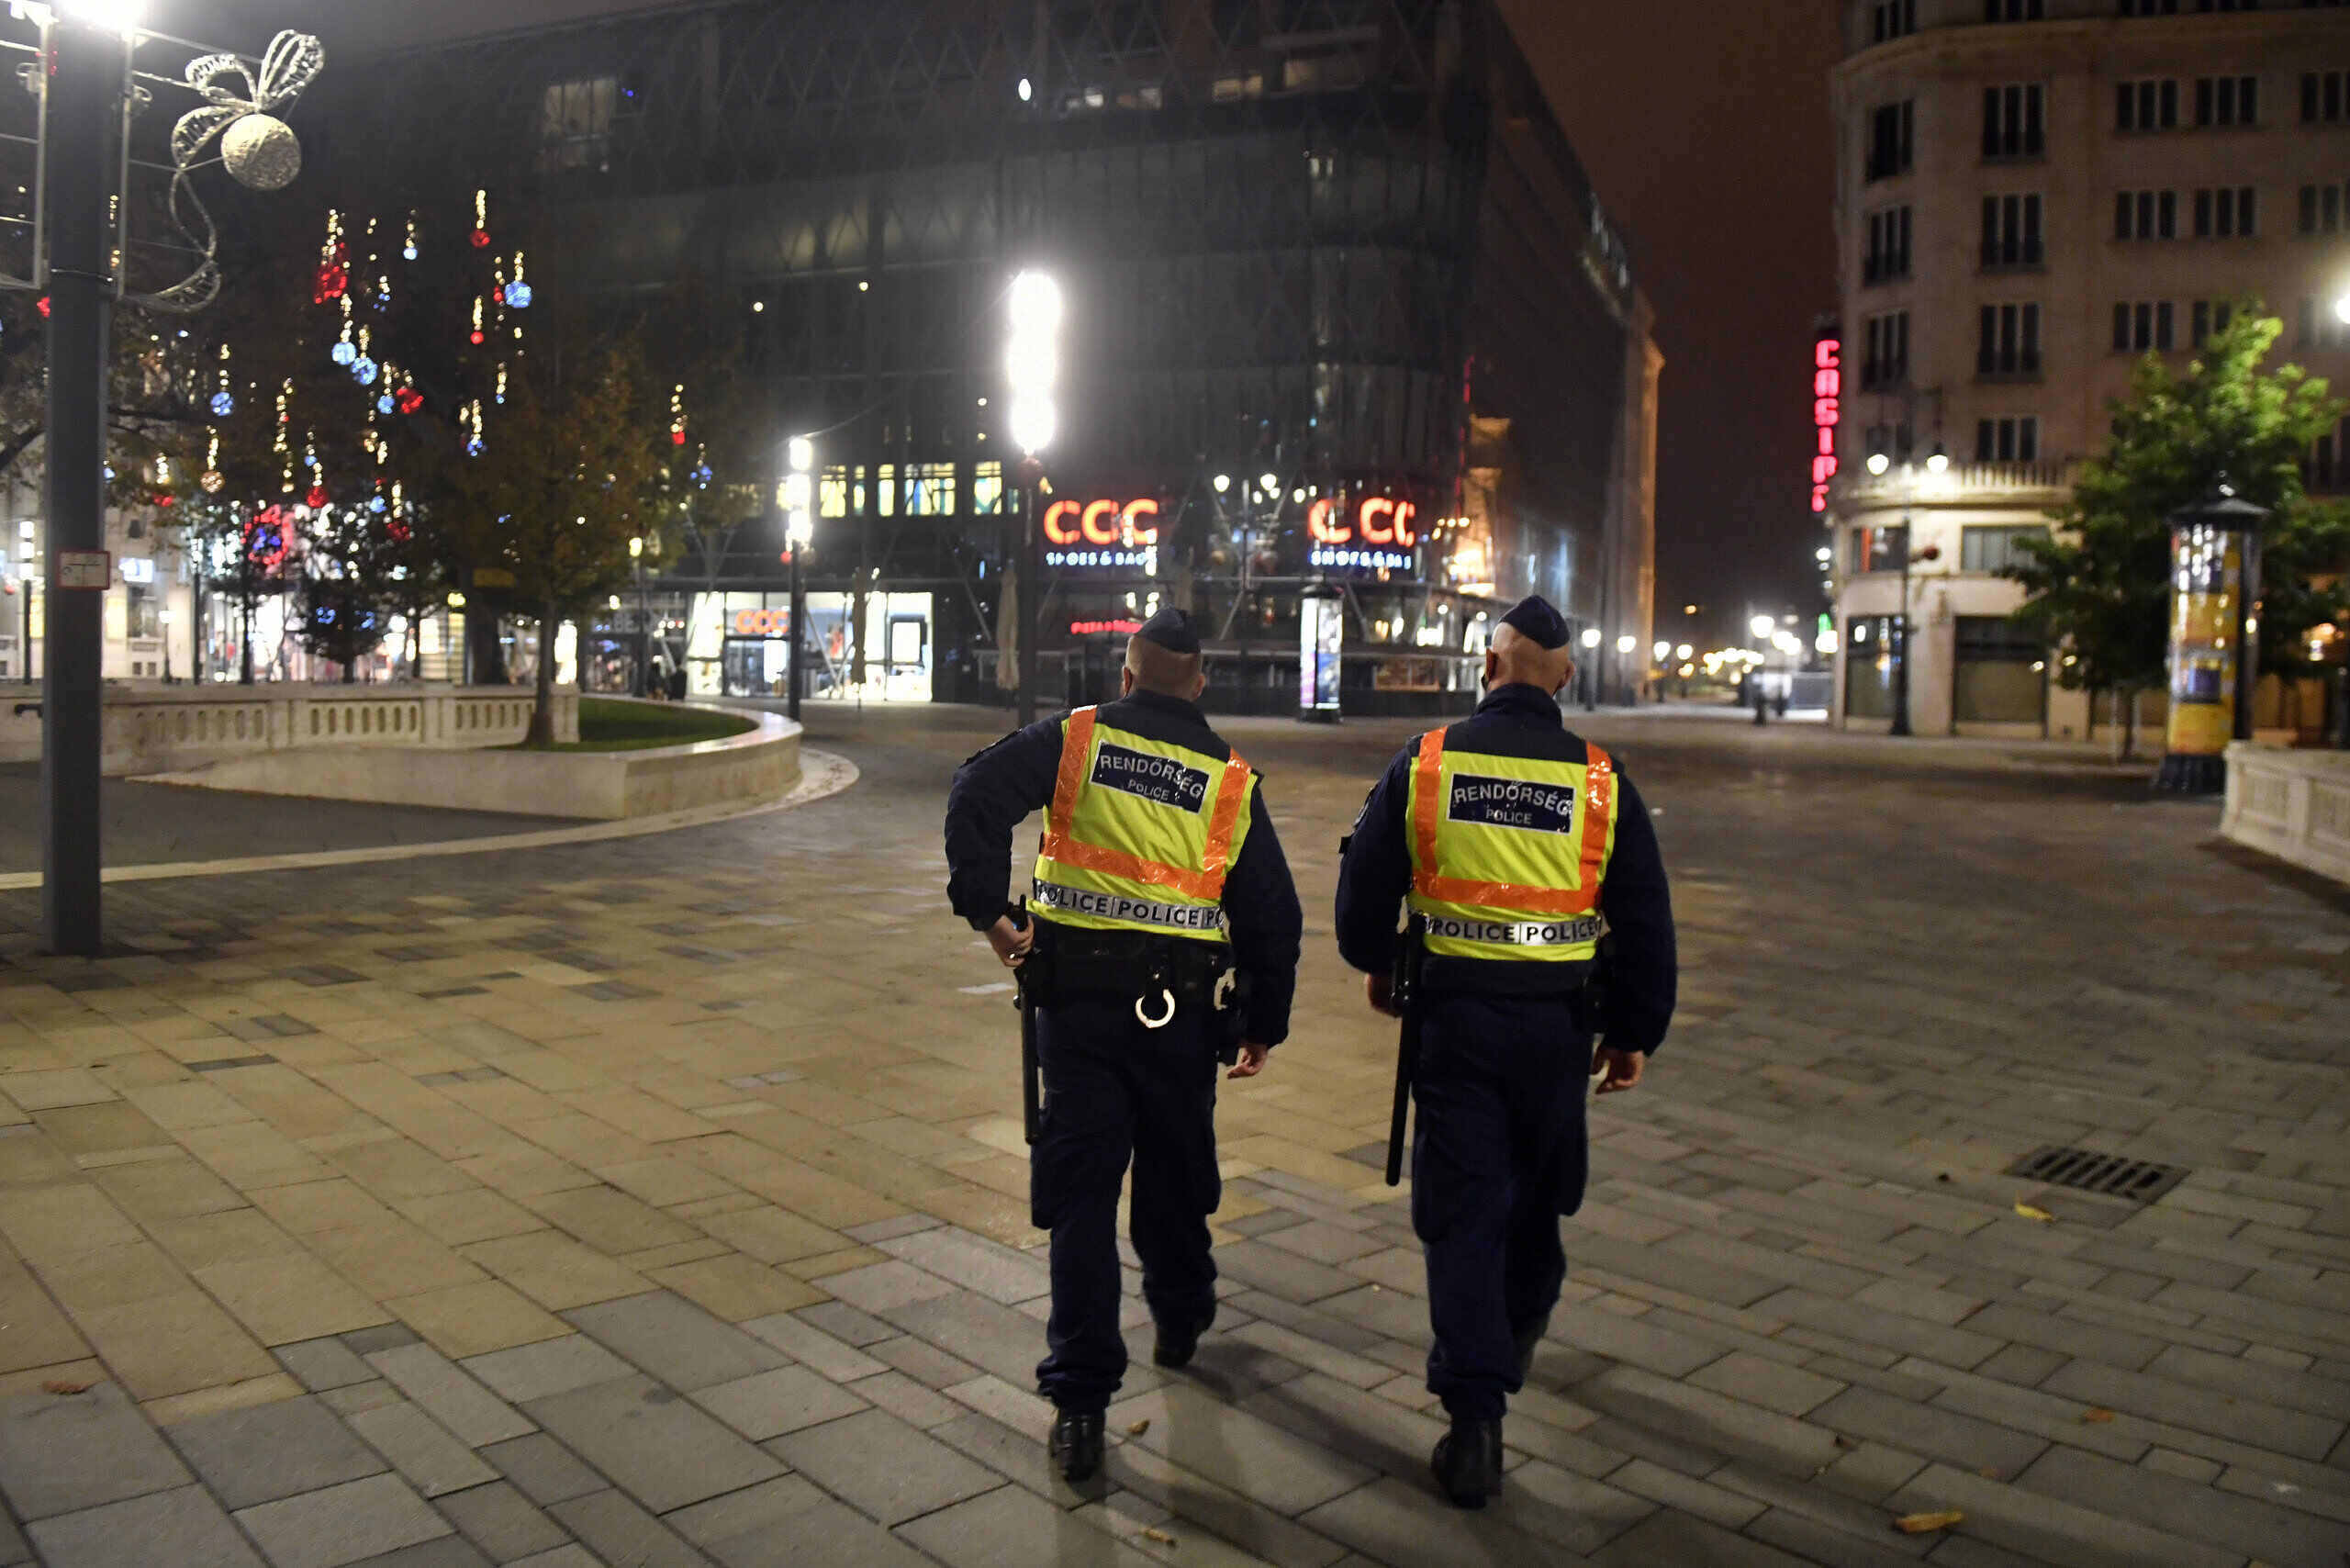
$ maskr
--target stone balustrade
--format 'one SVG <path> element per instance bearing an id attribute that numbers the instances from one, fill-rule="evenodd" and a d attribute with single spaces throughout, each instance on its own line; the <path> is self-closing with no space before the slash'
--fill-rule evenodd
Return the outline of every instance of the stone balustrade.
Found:
<path id="1" fill-rule="evenodd" d="M 2322 875 L 2350 884 L 2350 752 L 2292 748 L 2239 741 L 2228 746 L 2225 806 L 2221 824 L 2222 835 Z"/>
<path id="2" fill-rule="evenodd" d="M 525 738 L 533 705 L 533 691 L 520 687 L 461 687 L 408 683 L 345 686 L 288 682 L 249 685 L 215 684 L 179 688 L 108 686 L 103 696 L 102 769 L 108 776 L 139 775 L 195 768 L 236 758 L 319 747 L 391 747 L 469 750 L 514 745 Z M 39 686 L 0 689 L 0 761 L 37 761 L 41 752 Z M 558 686 L 554 692 L 556 740 L 577 740 L 577 689 Z"/>

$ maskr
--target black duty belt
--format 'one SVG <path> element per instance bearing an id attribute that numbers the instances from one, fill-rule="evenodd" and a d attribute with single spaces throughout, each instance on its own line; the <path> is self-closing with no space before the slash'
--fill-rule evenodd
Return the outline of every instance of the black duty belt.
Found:
<path id="1" fill-rule="evenodd" d="M 1224 944 L 1131 933 L 1058 926 L 1046 921 L 1040 925 L 1037 957 L 1029 963 L 1042 967 L 1031 992 L 1048 1003 L 1087 997 L 1134 1001 L 1138 1020 L 1156 1028 L 1171 1020 L 1179 1005 L 1218 1012 L 1230 1005 L 1235 970 L 1230 947 Z"/>

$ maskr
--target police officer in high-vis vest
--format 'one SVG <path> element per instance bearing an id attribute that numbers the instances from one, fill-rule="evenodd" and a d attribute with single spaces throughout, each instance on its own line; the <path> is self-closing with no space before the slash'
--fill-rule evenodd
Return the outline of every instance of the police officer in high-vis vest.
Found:
<path id="1" fill-rule="evenodd" d="M 1594 1073 L 1601 1094 L 1632 1089 L 1665 1034 L 1674 1003 L 1677 961 L 1666 878 L 1646 807 L 1608 754 L 1564 729 L 1556 696 L 1573 676 L 1565 621 L 1536 597 L 1518 603 L 1497 628 L 1485 657 L 1486 695 L 1471 719 L 1416 738 L 1372 789 L 1342 856 L 1335 923 L 1342 957 L 1367 974 L 1371 1005 L 1389 1013 L 1399 944 L 1416 944 L 1412 1218 L 1426 1255 L 1433 1340 L 1427 1381 L 1452 1420 L 1431 1462 L 1452 1502 L 1476 1507 L 1500 1484 L 1505 1401 L 1523 1385 L 1565 1278 L 1559 1217 L 1579 1208 L 1587 1172 L 1584 1094 Z"/>
<path id="2" fill-rule="evenodd" d="M 1032 1220 L 1050 1234 L 1051 1310 L 1038 1388 L 1058 1408 L 1049 1450 L 1068 1480 L 1084 1480 L 1102 1464 L 1103 1413 L 1126 1368 L 1114 1219 L 1123 1179 L 1132 1158 L 1131 1233 L 1157 1334 L 1154 1361 L 1167 1368 L 1186 1365 L 1216 1311 L 1206 1217 L 1221 1202 L 1213 1120 L 1219 1056 L 1234 1079 L 1255 1076 L 1287 1032 L 1303 923 L 1293 883 L 1252 769 L 1210 728 L 1195 703 L 1204 686 L 1197 634 L 1181 610 L 1156 613 L 1129 642 L 1120 700 L 1029 725 L 967 760 L 950 787 L 945 830 L 952 905 L 1020 975 L 1035 1011 L 1045 1104 L 1032 1156 Z M 1046 815 L 1024 910 L 1006 896 L 1013 827 L 1037 809 Z"/>

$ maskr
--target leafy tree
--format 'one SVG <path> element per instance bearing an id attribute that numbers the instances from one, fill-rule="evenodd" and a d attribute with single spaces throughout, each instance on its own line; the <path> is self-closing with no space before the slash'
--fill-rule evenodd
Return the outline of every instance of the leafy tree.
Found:
<path id="1" fill-rule="evenodd" d="M 2350 407 L 2295 364 L 2262 370 L 2283 324 L 2247 299 L 2179 372 L 2151 353 L 2133 370 L 2130 398 L 2112 403 L 2111 442 L 2084 465 L 2052 537 L 2023 542 L 2028 559 L 2007 572 L 2028 591 L 2018 618 L 2067 655 L 2057 678 L 2066 688 L 2112 692 L 2130 708 L 2138 690 L 2165 683 L 2168 641 L 2171 513 L 2208 497 L 2224 480 L 2241 498 L 2272 510 L 2262 534 L 2259 667 L 2288 673 L 2305 667 L 2306 632 L 2349 610 L 2339 574 L 2350 564 L 2350 510 L 2307 496 L 2301 465 L 2311 446 Z"/>
<path id="2" fill-rule="evenodd" d="M 539 617 L 542 644 L 536 673 L 536 697 L 527 744 L 543 746 L 553 743 L 554 632 L 566 612 L 578 613 L 622 586 L 631 576 L 630 539 L 652 535 L 663 521 L 653 497 L 657 474 L 651 446 L 644 439 L 638 397 L 642 368 L 628 349 L 614 346 L 587 358 L 575 353 L 569 376 L 554 372 L 557 355 L 536 357 L 512 378 L 498 427 L 478 454 L 459 460 L 447 477 L 460 504 L 435 515 L 466 560 L 511 573 L 517 602 L 530 607 Z"/>

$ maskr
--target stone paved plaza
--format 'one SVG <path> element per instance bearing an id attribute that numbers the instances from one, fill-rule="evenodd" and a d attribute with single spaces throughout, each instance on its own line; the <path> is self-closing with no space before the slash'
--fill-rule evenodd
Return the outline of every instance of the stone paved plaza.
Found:
<path id="1" fill-rule="evenodd" d="M 1328 943 L 1337 838 L 1405 723 L 1236 723 L 1300 875 L 1310 934 L 1295 1033 L 1262 1078 L 1223 1093 L 1222 1315 L 1192 1372 L 1157 1373 L 1140 1305 L 1106 1475 L 1076 1490 L 1049 1475 L 1033 1389 L 1046 1279 L 1025 1214 L 1014 1020 L 1000 969 L 945 909 L 937 818 L 948 770 L 996 726 L 978 711 L 818 713 L 813 740 L 863 769 L 845 794 L 726 824 L 590 846 L 111 887 L 112 958 L 87 963 L 33 956 L 37 892 L 0 898 L 0 1562 L 76 1568 L 770 1564 L 1520 1564 L 2343 1568 L 2350 1551 L 2350 899 L 2210 848 L 2215 808 L 2147 801 L 2139 782 L 2053 754 L 1653 718 L 1596 720 L 1657 811 L 1684 934 L 1684 1009 L 1643 1089 L 1595 1108 L 1595 1189 L 1569 1231 L 1569 1297 L 1508 1423 L 1509 1480 L 1481 1515 L 1443 1506 L 1424 1468 L 1441 1419 L 1423 1389 L 1424 1284 L 1403 1197 L 1379 1182 L 1393 1041 Z M 2002 1174 L 2047 1145 L 2084 1145 L 2184 1168 L 2185 1180 L 2143 1207 Z M 1959 1511 L 1951 1529 L 1904 1535 L 1898 1516 Z"/>

